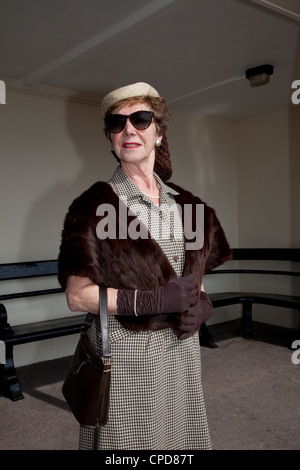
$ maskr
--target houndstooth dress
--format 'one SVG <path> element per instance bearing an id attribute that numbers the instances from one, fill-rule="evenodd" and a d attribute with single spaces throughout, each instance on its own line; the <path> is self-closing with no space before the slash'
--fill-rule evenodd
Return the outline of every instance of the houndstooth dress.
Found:
<path id="1" fill-rule="evenodd" d="M 110 316 L 109 321 L 111 348 L 113 361 L 112 368 L 109 417 L 108 424 L 96 430 L 86 426 L 80 426 L 79 449 L 84 450 L 185 450 L 210 449 L 211 445 L 201 382 L 201 364 L 199 338 L 197 333 L 185 340 L 179 340 L 171 328 L 155 331 L 134 332 L 123 328 L 114 317 Z M 127 204 L 133 212 L 141 218 L 168 258 L 177 275 L 181 276 L 184 265 L 184 244 L 182 227 L 176 217 L 170 217 L 169 208 L 174 207 L 174 196 L 178 193 L 167 186 L 155 174 L 161 189 L 160 207 L 151 202 L 118 167 L 112 178 L 109 182 L 119 197 L 126 195 Z M 97 351 L 101 353 L 100 324 L 98 316 L 89 331 L 91 342 Z M 138 207 L 143 208 L 138 214 Z M 169 233 L 168 237 L 161 235 Z"/>

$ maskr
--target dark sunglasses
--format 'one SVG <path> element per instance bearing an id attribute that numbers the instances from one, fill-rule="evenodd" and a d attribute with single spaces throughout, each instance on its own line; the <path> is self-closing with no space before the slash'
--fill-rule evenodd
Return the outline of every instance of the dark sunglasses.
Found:
<path id="1" fill-rule="evenodd" d="M 113 133 L 120 133 L 124 128 L 128 117 L 133 126 L 138 130 L 143 130 L 147 129 L 150 125 L 155 114 L 151 111 L 138 111 L 129 115 L 115 114 L 110 115 L 105 118 L 105 123 L 109 131 Z"/>

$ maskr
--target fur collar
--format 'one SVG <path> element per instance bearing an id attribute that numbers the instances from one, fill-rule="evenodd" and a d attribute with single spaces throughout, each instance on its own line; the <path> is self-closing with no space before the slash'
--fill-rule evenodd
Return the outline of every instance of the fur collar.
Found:
<path id="1" fill-rule="evenodd" d="M 120 226 L 126 229 L 119 213 L 119 199 L 108 183 L 98 182 L 76 199 L 72 204 L 66 217 L 63 231 L 59 257 L 59 282 L 65 289 L 67 277 L 72 274 L 89 277 L 93 282 L 99 285 L 121 289 L 132 289 L 149 290 L 163 284 L 172 278 L 176 277 L 176 273 L 158 244 L 149 234 L 148 239 L 142 239 L 132 240 L 129 236 L 125 239 L 111 239 L 99 240 L 96 233 L 96 228 L 99 221 L 96 211 L 99 205 L 105 203 L 113 204 L 117 214 L 117 234 Z M 194 294 L 200 291 L 203 275 L 231 257 L 231 252 L 224 233 L 214 210 L 205 204 L 204 217 L 204 244 L 201 250 L 185 250 L 185 257 L 184 276 L 195 272 L 197 287 Z M 163 314 L 146 317 L 116 317 L 124 327 L 136 331 L 140 331 L 150 329 L 155 330 L 172 326 L 175 332 L 185 314 Z M 181 205 L 184 216 L 184 204 L 193 204 L 193 219 L 190 223 L 193 229 L 195 221 L 195 204 L 204 204 L 200 199 L 172 183 L 167 184 L 180 193 L 175 198 L 177 203 Z M 135 217 L 127 213 L 127 220 L 128 226 Z"/>

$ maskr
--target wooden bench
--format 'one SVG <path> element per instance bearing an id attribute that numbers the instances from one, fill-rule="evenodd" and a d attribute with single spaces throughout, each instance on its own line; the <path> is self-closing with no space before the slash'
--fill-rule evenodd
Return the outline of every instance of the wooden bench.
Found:
<path id="1" fill-rule="evenodd" d="M 268 263 L 275 261 L 281 264 L 286 261 L 291 262 L 295 265 L 300 262 L 300 249 L 263 249 L 260 248 L 256 249 L 233 249 L 233 259 L 227 262 L 220 268 L 210 271 L 207 275 L 223 275 L 227 276 L 233 274 L 242 275 L 249 274 L 259 276 L 287 276 L 291 278 L 300 276 L 300 272 L 295 269 L 290 270 L 282 269 L 267 269 Z M 253 304 L 261 304 L 298 310 L 300 315 L 300 296 L 296 295 L 289 295 L 271 292 L 273 293 L 246 291 L 232 291 L 228 292 L 218 292 L 209 294 L 214 308 L 237 304 L 242 304 L 242 319 L 241 330 L 242 336 L 249 339 L 253 338 L 252 316 Z M 263 261 L 266 269 L 241 268 L 238 266 L 227 268 L 228 264 L 236 264 L 242 261 Z M 300 339 L 300 324 L 298 328 L 295 332 L 295 338 Z M 210 338 L 210 347 L 216 347 L 214 341 Z M 300 294 L 300 289 L 298 284 L 297 294 Z"/>
<path id="2" fill-rule="evenodd" d="M 71 315 L 60 318 L 18 325 L 11 327 L 8 321 L 8 315 L 7 310 L 3 303 L 0 303 L 0 341 L 5 343 L 6 354 L 5 363 L 0 365 L 0 390 L 2 394 L 14 401 L 16 401 L 24 398 L 15 368 L 13 354 L 13 347 L 17 345 L 68 335 L 79 333 L 86 314 L 78 315 Z M 0 281 L 51 276 L 57 276 L 57 261 L 52 260 L 50 261 L 44 261 L 2 264 L 0 266 Z M 45 289 L 7 294 L 0 295 L 0 302 L 13 299 L 49 295 L 61 294 L 64 290 L 58 286 L 57 288 Z"/>

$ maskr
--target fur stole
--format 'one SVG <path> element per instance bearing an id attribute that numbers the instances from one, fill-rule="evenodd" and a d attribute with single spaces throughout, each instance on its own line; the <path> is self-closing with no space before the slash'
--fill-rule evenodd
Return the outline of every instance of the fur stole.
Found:
<path id="1" fill-rule="evenodd" d="M 125 227 L 119 211 L 119 199 L 109 184 L 104 182 L 98 182 L 76 199 L 70 207 L 65 219 L 58 262 L 58 278 L 61 285 L 65 289 L 68 275 L 74 275 L 88 277 L 96 284 L 117 289 L 128 289 L 149 290 L 165 283 L 172 278 L 176 277 L 176 273 L 158 244 L 149 234 L 148 239 L 140 238 L 133 240 L 129 237 L 122 239 L 118 238 L 101 240 L 97 237 L 96 228 L 100 218 L 96 215 L 97 207 L 101 204 L 112 204 L 116 209 L 117 235 L 120 227 L 127 229 L 128 225 L 136 217 L 126 210 L 127 214 L 127 227 Z M 215 211 L 189 192 L 184 190 L 172 183 L 167 182 L 169 186 L 180 193 L 175 198 L 181 209 L 184 217 L 184 204 L 193 204 L 193 217 L 191 221 L 191 228 L 195 230 L 195 204 L 204 204 L 204 244 L 200 250 L 186 250 L 183 276 L 195 273 L 197 286 L 193 295 L 200 292 L 203 275 L 231 257 L 231 251 L 220 223 L 216 216 Z M 177 327 L 186 314 L 164 314 L 149 316 L 142 316 L 116 317 L 123 326 L 134 331 L 139 331 L 151 329 L 156 330 L 172 326 L 175 332 Z"/>

